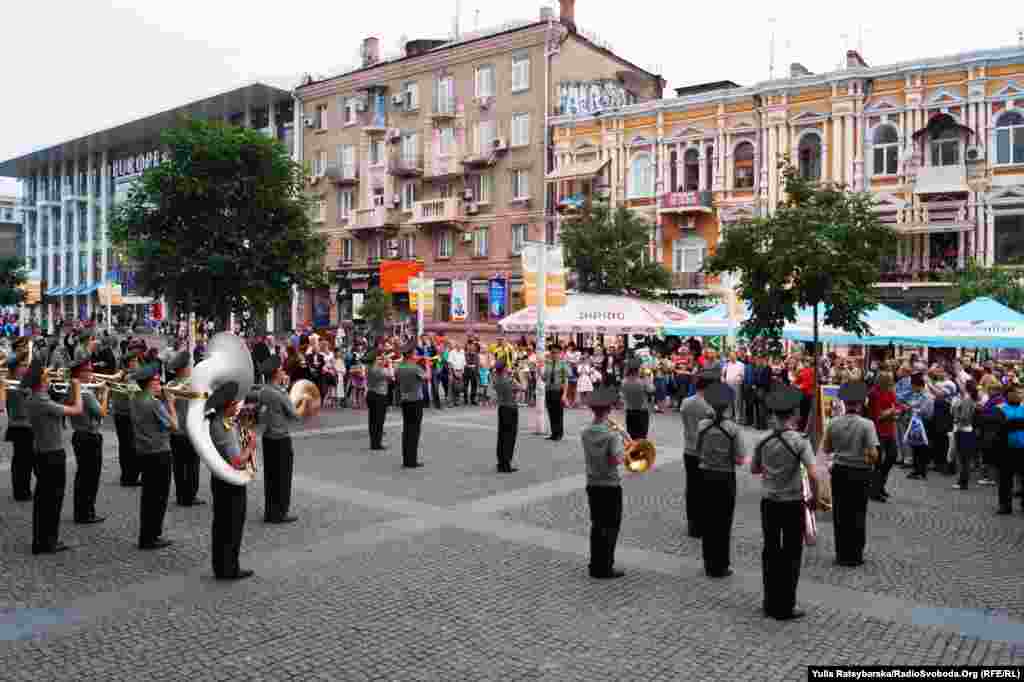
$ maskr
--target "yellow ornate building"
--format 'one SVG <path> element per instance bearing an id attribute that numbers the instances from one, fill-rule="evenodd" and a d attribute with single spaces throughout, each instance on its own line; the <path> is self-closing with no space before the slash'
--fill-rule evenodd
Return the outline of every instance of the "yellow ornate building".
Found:
<path id="1" fill-rule="evenodd" d="M 612 108 L 589 102 L 552 119 L 555 168 L 547 177 L 563 215 L 594 192 L 605 193 L 613 205 L 626 205 L 648 218 L 653 225 L 650 255 L 672 271 L 675 298 L 683 305 L 702 306 L 724 291 L 699 273 L 704 257 L 715 250 L 723 224 L 772 211 L 780 201 L 781 176 L 776 162 L 787 154 L 805 176 L 875 193 L 879 215 L 900 233 L 899 249 L 885 260 L 879 294 L 886 302 L 911 312 L 943 301 L 950 290 L 942 275 L 963 267 L 969 257 L 990 265 L 1024 264 L 1024 45 L 870 68 L 857 52 L 848 51 L 846 69 L 816 75 L 793 63 L 789 77 L 742 88 L 729 81 L 679 89 L 676 98 Z"/>

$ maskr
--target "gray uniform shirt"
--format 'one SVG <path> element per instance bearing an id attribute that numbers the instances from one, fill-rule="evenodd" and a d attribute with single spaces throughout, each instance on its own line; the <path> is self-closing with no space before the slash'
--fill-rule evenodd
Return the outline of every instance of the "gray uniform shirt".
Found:
<path id="1" fill-rule="evenodd" d="M 736 423 L 724 418 L 716 427 L 714 419 L 702 419 L 698 424 L 698 454 L 700 458 L 700 469 L 734 473 L 736 464 L 735 460 L 740 448 L 739 434 L 740 430 Z"/>
<path id="2" fill-rule="evenodd" d="M 265 420 L 266 426 L 264 437 L 270 439 L 282 439 L 290 436 L 290 423 L 298 421 L 302 418 L 298 414 L 288 394 L 283 387 L 276 385 L 264 386 L 260 393 L 261 413 L 261 418 Z"/>
<path id="3" fill-rule="evenodd" d="M 567 382 L 571 372 L 568 365 L 565 361 L 558 361 L 554 363 L 548 361 L 543 372 L 543 380 L 548 391 L 561 391 Z"/>
<path id="4" fill-rule="evenodd" d="M 82 389 L 81 393 L 83 405 L 83 412 L 81 415 L 68 417 L 74 432 L 99 433 L 102 420 L 100 403 L 94 395 L 87 389 Z"/>
<path id="5" fill-rule="evenodd" d="M 211 440 L 218 452 L 224 460 L 233 466 L 233 460 L 239 457 L 241 453 L 241 446 L 239 437 L 236 428 L 229 428 L 225 423 L 225 419 L 222 414 L 218 414 L 209 419 L 209 425 Z"/>
<path id="6" fill-rule="evenodd" d="M 586 462 L 587 486 L 611 487 L 619 486 L 621 482 L 618 464 L 614 459 L 621 460 L 624 454 L 624 450 L 622 437 L 617 433 L 612 431 L 605 423 L 588 425 L 581 433 L 581 438 Z"/>
<path id="7" fill-rule="evenodd" d="M 27 400 L 27 409 L 34 434 L 35 453 L 44 453 L 63 450 L 62 420 L 64 413 L 64 406 L 51 400 L 47 392 L 35 392 Z"/>
<path id="8" fill-rule="evenodd" d="M 762 440 L 756 449 L 753 457 L 752 468 L 763 469 L 762 494 L 765 499 L 776 501 L 800 501 L 803 497 L 802 480 L 800 465 L 810 466 L 815 463 L 814 453 L 807 438 L 795 431 L 787 430 L 779 433 L 777 437 L 773 434 Z"/>
<path id="9" fill-rule="evenodd" d="M 132 401 L 132 411 L 131 415 L 133 426 L 135 449 L 138 454 L 156 454 L 170 451 L 171 420 L 165 406 L 153 396 L 145 392 L 139 392 Z"/>
<path id="10" fill-rule="evenodd" d="M 398 368 L 397 375 L 401 402 L 415 402 L 422 399 L 422 387 L 423 383 L 426 379 L 426 370 L 419 365 L 408 363 L 404 363 Z"/>
<path id="11" fill-rule="evenodd" d="M 383 369 L 374 365 L 369 368 L 367 372 L 367 391 L 373 393 L 380 395 L 387 395 L 388 391 L 389 378 L 387 372 Z"/>
<path id="12" fill-rule="evenodd" d="M 517 407 L 515 396 L 515 383 L 506 375 L 497 375 L 492 382 L 496 396 L 498 406 L 509 407 Z"/>
<path id="13" fill-rule="evenodd" d="M 6 405 L 8 416 L 8 426 L 30 428 L 31 424 L 27 407 L 27 403 L 31 393 L 28 389 L 7 388 Z"/>
<path id="14" fill-rule="evenodd" d="M 681 407 L 684 435 L 684 454 L 692 456 L 698 456 L 697 446 L 699 433 L 699 425 L 702 420 L 714 418 L 714 410 L 704 399 L 701 395 L 694 395 L 684 400 Z"/>
<path id="15" fill-rule="evenodd" d="M 877 448 L 879 444 L 877 433 L 873 422 L 857 414 L 849 414 L 834 419 L 829 423 L 828 432 L 834 453 L 834 464 L 859 469 L 871 469 L 872 467 L 865 461 L 864 450 L 871 447 Z"/>
<path id="16" fill-rule="evenodd" d="M 621 391 L 625 405 L 626 410 L 646 410 L 648 406 L 646 384 L 638 378 L 631 377 L 625 380 L 621 387 Z"/>
<path id="17" fill-rule="evenodd" d="M 110 397 L 113 404 L 113 411 L 115 415 L 131 416 L 132 410 L 132 400 L 127 394 L 121 393 L 115 393 Z"/>

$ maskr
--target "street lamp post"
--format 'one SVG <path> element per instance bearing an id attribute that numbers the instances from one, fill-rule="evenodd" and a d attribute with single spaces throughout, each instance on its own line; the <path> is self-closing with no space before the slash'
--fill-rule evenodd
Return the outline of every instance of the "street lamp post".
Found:
<path id="1" fill-rule="evenodd" d="M 524 241 L 524 249 L 531 249 L 535 252 L 537 265 L 537 281 L 536 308 L 537 312 L 536 339 L 536 353 L 540 370 L 546 365 L 546 305 L 547 267 L 548 253 L 561 247 L 550 244 L 545 241 Z M 546 433 L 546 419 L 544 399 L 546 387 L 543 382 L 543 372 L 540 371 L 536 384 L 536 390 L 535 433 L 542 435 Z"/>

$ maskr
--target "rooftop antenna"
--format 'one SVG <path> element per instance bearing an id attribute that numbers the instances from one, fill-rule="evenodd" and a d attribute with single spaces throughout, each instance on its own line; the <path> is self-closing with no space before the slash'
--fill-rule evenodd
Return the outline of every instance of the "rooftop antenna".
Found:
<path id="1" fill-rule="evenodd" d="M 770 43 L 769 66 L 769 80 L 774 80 L 775 60 L 775 27 L 776 19 L 773 17 L 768 19 L 768 21 L 770 28 Z"/>

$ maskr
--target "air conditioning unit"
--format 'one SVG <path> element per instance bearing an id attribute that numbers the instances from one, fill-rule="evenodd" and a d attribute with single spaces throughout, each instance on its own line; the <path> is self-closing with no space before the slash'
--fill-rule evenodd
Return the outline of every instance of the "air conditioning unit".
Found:
<path id="1" fill-rule="evenodd" d="M 472 201 L 474 197 L 472 189 L 467 188 L 463 192 L 463 201 Z"/>
<path id="2" fill-rule="evenodd" d="M 396 94 L 392 96 L 392 104 L 397 107 L 403 106 L 404 102 L 404 96 L 401 94 Z"/>
<path id="3" fill-rule="evenodd" d="M 498 138 L 494 140 L 494 149 L 497 151 L 502 151 L 507 150 L 508 146 L 506 138 Z"/>
<path id="4" fill-rule="evenodd" d="M 399 195 L 394 195 L 392 198 L 392 203 L 394 207 L 399 207 L 401 204 L 401 196 Z"/>
<path id="5" fill-rule="evenodd" d="M 471 232 L 467 232 L 461 235 L 461 239 L 462 243 L 473 243 L 473 235 Z"/>
<path id="6" fill-rule="evenodd" d="M 308 128 L 312 128 L 314 125 L 314 121 L 313 117 L 304 117 L 303 122 L 305 127 Z"/>
<path id="7" fill-rule="evenodd" d="M 365 111 L 367 107 L 367 103 L 361 100 L 356 100 L 354 103 L 354 109 L 359 112 Z"/>
<path id="8" fill-rule="evenodd" d="M 470 202 L 466 208 L 466 214 L 476 214 L 479 209 L 477 202 Z"/>
<path id="9" fill-rule="evenodd" d="M 982 145 L 969 145 L 965 151 L 965 159 L 969 162 L 983 161 L 985 158 L 985 147 Z"/>

